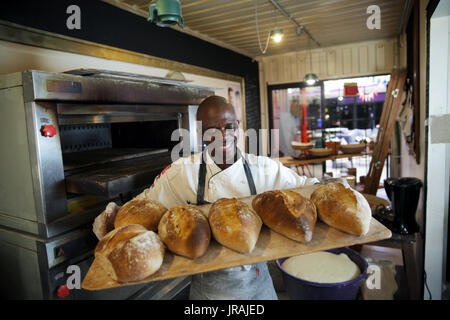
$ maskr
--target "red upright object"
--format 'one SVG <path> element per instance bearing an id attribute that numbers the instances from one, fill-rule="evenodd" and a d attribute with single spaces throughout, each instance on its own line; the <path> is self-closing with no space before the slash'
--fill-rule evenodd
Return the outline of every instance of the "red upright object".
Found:
<path id="1" fill-rule="evenodd" d="M 301 134 L 301 142 L 305 143 L 308 142 L 307 123 L 307 105 L 306 88 L 301 88 L 302 104 L 302 115 Z"/>

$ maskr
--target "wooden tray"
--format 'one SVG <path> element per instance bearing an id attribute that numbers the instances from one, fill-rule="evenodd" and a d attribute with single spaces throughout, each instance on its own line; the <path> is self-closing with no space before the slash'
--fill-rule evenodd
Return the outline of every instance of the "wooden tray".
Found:
<path id="1" fill-rule="evenodd" d="M 291 147 L 296 150 L 308 150 L 314 147 L 314 143 L 299 143 L 291 142 Z"/>
<path id="2" fill-rule="evenodd" d="M 239 253 L 233 250 L 224 247 L 212 239 L 209 248 L 203 256 L 193 260 L 172 253 L 167 250 L 161 268 L 153 275 L 139 282 L 119 283 L 110 278 L 98 264 L 95 259 L 82 283 L 82 288 L 88 290 L 97 290 L 145 283 L 153 281 L 207 272 L 216 270 L 292 256 L 335 248 L 377 241 L 391 237 L 391 231 L 376 220 L 372 219 L 369 231 L 363 238 L 351 235 L 330 227 L 320 221 L 317 222 L 311 243 L 304 244 L 291 240 L 263 226 L 257 243 L 253 251 L 248 254 Z M 291 189 L 309 198 L 309 196 L 316 187 L 310 187 Z M 210 205 L 200 206 L 205 213 L 209 211 Z M 251 203 L 253 197 L 240 199 L 247 203 Z"/>

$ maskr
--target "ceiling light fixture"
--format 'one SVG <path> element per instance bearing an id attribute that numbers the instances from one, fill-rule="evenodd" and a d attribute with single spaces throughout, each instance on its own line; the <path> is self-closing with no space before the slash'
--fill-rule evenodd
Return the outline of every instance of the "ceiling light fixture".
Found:
<path id="1" fill-rule="evenodd" d="M 308 37 L 308 43 L 309 51 L 311 47 L 310 44 L 310 39 L 319 47 L 321 47 L 320 43 L 315 39 L 312 36 L 308 30 L 298 22 L 297 22 L 295 18 L 290 14 L 275 0 L 269 0 L 275 8 L 276 8 L 286 17 L 292 22 L 296 25 L 296 35 L 301 36 L 304 32 Z M 318 76 L 312 72 L 312 56 L 310 50 L 310 73 L 306 74 L 304 80 L 308 85 L 315 85 L 319 80 Z M 256 22 L 257 20 L 257 12 L 255 12 L 256 16 Z M 256 0 L 255 9 L 256 11 L 256 5 L 258 0 Z M 259 39 L 259 32 L 258 37 Z"/>
<path id="2" fill-rule="evenodd" d="M 305 81 L 307 85 L 311 86 L 316 84 L 319 80 L 318 76 L 314 73 L 312 71 L 312 54 L 311 50 L 309 50 L 310 62 L 310 66 L 309 73 L 306 74 L 304 80 Z M 310 47 L 310 42 L 308 37 L 308 47 Z"/>
<path id="3" fill-rule="evenodd" d="M 169 27 L 178 24 L 182 28 L 184 28 L 184 20 L 182 16 L 181 7 L 179 0 L 156 0 L 150 5 L 149 10 L 149 16 L 148 21 L 156 23 L 157 26 L 162 27 Z"/>
<path id="4" fill-rule="evenodd" d="M 270 37 L 277 43 L 281 42 L 281 41 L 283 37 L 283 30 L 279 28 L 273 28 L 270 33 Z"/>
<path id="5" fill-rule="evenodd" d="M 318 83 L 319 79 L 318 76 L 314 73 L 310 73 L 306 74 L 304 81 L 309 85 L 314 85 L 317 81 Z"/>
<path id="6" fill-rule="evenodd" d="M 258 13 L 257 8 L 258 4 L 258 0 L 255 0 L 255 19 L 256 27 L 258 42 L 262 54 L 265 54 L 268 48 L 269 42 L 270 39 L 274 39 L 272 40 L 277 43 L 281 42 L 281 41 L 283 37 L 283 30 L 280 28 L 276 27 L 270 30 L 269 34 L 268 34 L 264 50 L 263 48 L 262 48 L 259 29 L 258 18 Z M 276 26 L 276 21 L 275 24 Z"/>
<path id="7" fill-rule="evenodd" d="M 299 22 L 297 22 L 293 15 L 292 15 L 285 10 L 277 1 L 278 0 L 269 0 L 275 8 L 276 8 L 287 18 L 293 23 L 296 25 L 296 33 L 299 37 L 303 32 L 319 47 L 321 47 L 320 43 L 315 39 L 312 36 L 306 28 L 302 26 Z"/>

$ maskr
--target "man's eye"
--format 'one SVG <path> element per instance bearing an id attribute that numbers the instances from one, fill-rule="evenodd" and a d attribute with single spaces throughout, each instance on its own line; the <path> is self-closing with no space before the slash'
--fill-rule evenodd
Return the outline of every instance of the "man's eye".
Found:
<path id="1" fill-rule="evenodd" d="M 205 134 L 205 135 L 210 136 L 212 136 L 221 135 L 221 131 L 219 129 L 215 128 L 209 128 Z"/>

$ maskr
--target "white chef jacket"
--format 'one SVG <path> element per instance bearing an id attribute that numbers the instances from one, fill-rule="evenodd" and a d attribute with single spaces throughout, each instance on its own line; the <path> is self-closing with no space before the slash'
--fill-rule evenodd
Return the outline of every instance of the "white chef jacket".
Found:
<path id="1" fill-rule="evenodd" d="M 177 205 L 189 203 L 196 205 L 200 162 L 203 153 L 197 153 L 189 157 L 180 158 L 167 167 L 155 180 L 152 186 L 141 193 L 138 197 L 145 197 L 150 199 L 157 200 L 169 208 Z M 212 203 L 221 198 L 237 198 L 246 197 L 251 195 L 244 170 L 242 157 L 225 170 L 220 169 L 213 161 L 208 153 L 206 153 L 206 179 L 204 200 Z M 305 185 L 312 185 L 320 181 L 316 178 L 308 178 L 304 176 L 300 176 L 293 170 L 284 166 L 278 161 L 262 156 L 256 156 L 252 154 L 243 154 L 247 159 L 258 194 L 269 190 L 280 189 L 287 189 Z"/>
<path id="2" fill-rule="evenodd" d="M 239 299 L 243 300 L 270 299 L 277 299 L 266 262 L 241 266 L 192 276 L 190 299 Z M 143 197 L 150 199 L 157 200 L 169 208 L 177 205 L 189 203 L 196 205 L 200 163 L 203 153 L 197 153 L 189 157 L 180 158 L 165 169 L 155 180 L 152 186 L 141 193 L 137 198 Z M 223 170 L 216 165 L 207 152 L 206 157 L 206 171 L 204 200 L 211 203 L 221 198 L 239 198 L 252 195 L 251 194 L 244 169 L 242 157 L 229 167 Z M 287 189 L 305 185 L 311 185 L 320 181 L 315 178 L 308 178 L 297 174 L 292 170 L 284 166 L 278 161 L 262 156 L 257 156 L 250 154 L 243 154 L 246 158 L 253 178 L 257 194 L 270 190 L 279 189 Z"/>

